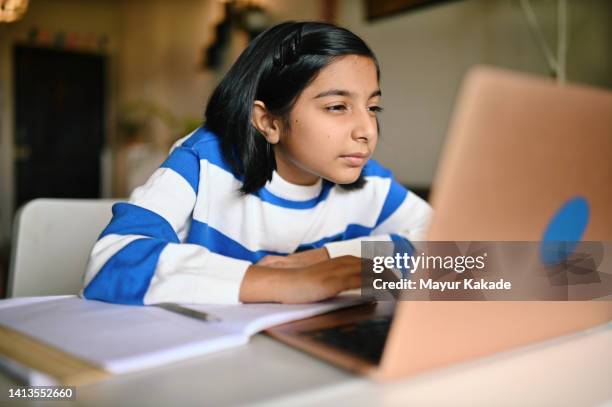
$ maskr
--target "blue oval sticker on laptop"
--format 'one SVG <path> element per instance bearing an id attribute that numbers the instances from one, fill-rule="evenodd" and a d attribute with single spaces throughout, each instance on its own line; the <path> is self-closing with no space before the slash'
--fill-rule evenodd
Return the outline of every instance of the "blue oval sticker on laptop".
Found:
<path id="1" fill-rule="evenodd" d="M 578 243 L 581 239 L 588 225 L 590 212 L 587 200 L 583 197 L 577 196 L 564 203 L 551 219 L 543 235 L 541 249 L 541 257 L 544 264 L 549 266 L 561 263 L 570 255 L 573 253 Z"/>

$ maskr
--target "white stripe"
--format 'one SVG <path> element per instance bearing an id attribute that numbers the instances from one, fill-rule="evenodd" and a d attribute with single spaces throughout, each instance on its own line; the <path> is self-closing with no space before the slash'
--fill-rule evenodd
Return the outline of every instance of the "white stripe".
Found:
<path id="1" fill-rule="evenodd" d="M 331 190 L 327 199 L 311 209 L 294 209 L 282 207 L 265 202 L 253 195 L 242 195 L 237 191 L 241 184 L 228 172 L 202 159 L 200 163 L 201 173 L 198 201 L 195 205 L 193 219 L 205 223 L 252 251 L 259 249 L 284 252 L 293 252 L 300 244 L 312 242 L 343 232 L 348 224 L 355 223 L 368 227 L 374 226 L 389 190 L 390 180 L 377 177 L 368 177 L 364 188 L 356 191 L 345 191 L 336 186 Z"/>
<path id="2" fill-rule="evenodd" d="M 84 282 L 83 286 L 86 287 L 100 270 L 107 262 L 110 258 L 121 250 L 130 243 L 135 240 L 142 238 L 146 238 L 146 236 L 134 235 L 123 235 L 109 234 L 98 241 L 94 246 L 91 253 L 84 277 Z"/>
<path id="3" fill-rule="evenodd" d="M 143 300 L 144 304 L 150 304 L 162 302 L 206 303 L 238 303 L 240 286 L 246 270 L 251 264 L 250 262 L 219 255 L 195 244 L 178 244 L 170 243 L 161 252 L 155 273 L 152 279 L 148 290 Z"/>
<path id="4" fill-rule="evenodd" d="M 189 183 L 179 174 L 170 168 L 158 168 L 144 185 L 137 188 L 133 191 L 129 202 L 154 212 L 168 221 L 181 241 L 187 236 L 190 223 L 190 216 L 196 201 L 196 195 Z"/>
<path id="5" fill-rule="evenodd" d="M 327 249 L 329 257 L 334 258 L 346 255 L 349 255 L 357 257 L 362 257 L 361 244 L 364 241 L 389 242 L 391 239 L 389 235 L 376 235 L 372 236 L 369 236 L 341 241 L 332 242 L 325 244 L 325 248 Z M 389 255 L 393 255 L 392 251 Z"/>
<path id="6" fill-rule="evenodd" d="M 366 177 L 366 184 L 361 190 L 349 191 L 344 190 L 339 187 L 334 187 L 330 193 L 326 201 L 329 201 L 325 211 L 321 213 L 313 227 L 305 237 L 304 243 L 308 243 L 317 241 L 325 237 L 333 236 L 338 234 L 344 232 L 348 224 L 356 224 L 367 227 L 374 227 L 381 211 L 391 184 L 391 180 L 387 178 L 375 177 Z"/>
<path id="7" fill-rule="evenodd" d="M 388 234 L 392 233 L 399 234 L 407 238 L 411 241 L 425 241 L 427 230 L 433 212 L 429 204 L 412 192 L 409 192 L 405 200 L 396 210 L 396 211 L 383 222 L 373 231 L 373 234 Z"/>
<path id="8" fill-rule="evenodd" d="M 389 234 L 394 233 L 402 236 L 414 243 L 425 240 L 427 231 L 432 214 L 432 210 L 428 203 L 413 193 L 409 193 L 406 198 L 398 208 L 380 225 L 372 231 L 372 235 L 367 237 L 336 242 L 329 243 L 325 245 L 331 258 L 337 257 L 345 255 L 361 256 L 361 241 L 391 241 Z"/>

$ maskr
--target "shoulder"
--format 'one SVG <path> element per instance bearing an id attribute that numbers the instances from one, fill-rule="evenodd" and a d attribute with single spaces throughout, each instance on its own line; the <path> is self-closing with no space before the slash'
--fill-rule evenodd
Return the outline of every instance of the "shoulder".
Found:
<path id="1" fill-rule="evenodd" d="M 221 147 L 221 140 L 219 136 L 211 131 L 204 125 L 202 125 L 191 133 L 175 142 L 171 150 L 171 153 L 177 150 L 188 150 L 200 160 L 204 160 L 225 170 L 231 172 L 231 168 L 224 158 Z"/>
<path id="2" fill-rule="evenodd" d="M 214 133 L 207 129 L 206 126 L 202 125 L 190 133 L 186 136 L 176 141 L 172 147 L 172 150 L 179 147 L 197 150 L 201 148 L 220 148 L 220 140 L 218 136 Z"/>

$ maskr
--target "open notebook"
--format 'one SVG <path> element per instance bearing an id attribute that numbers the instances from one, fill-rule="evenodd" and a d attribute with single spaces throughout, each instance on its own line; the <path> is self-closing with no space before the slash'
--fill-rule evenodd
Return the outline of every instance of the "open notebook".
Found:
<path id="1" fill-rule="evenodd" d="M 364 302 L 359 295 L 343 295 L 320 303 L 294 305 L 274 304 L 204 305 L 182 304 L 183 307 L 206 313 L 211 319 L 207 321 L 189 317 L 154 306 L 128 306 L 81 299 L 75 296 L 57 296 L 18 298 L 0 301 L 0 344 L 0 353 L 5 369 L 8 365 L 13 369 L 25 366 L 43 373 L 29 378 L 51 377 L 51 382 L 81 384 L 101 379 L 110 374 L 121 374 L 161 365 L 245 344 L 251 335 L 275 325 L 313 316 Z M 58 365 L 72 365 L 75 369 L 57 372 Z"/>

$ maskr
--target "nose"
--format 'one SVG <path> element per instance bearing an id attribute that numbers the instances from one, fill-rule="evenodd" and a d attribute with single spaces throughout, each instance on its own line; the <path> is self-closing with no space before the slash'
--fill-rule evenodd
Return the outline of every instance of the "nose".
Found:
<path id="1" fill-rule="evenodd" d="M 355 113 L 355 120 L 353 130 L 351 136 L 355 141 L 368 142 L 374 138 L 377 134 L 378 130 L 378 126 L 376 118 L 368 109 L 359 109 L 359 111 Z"/>

